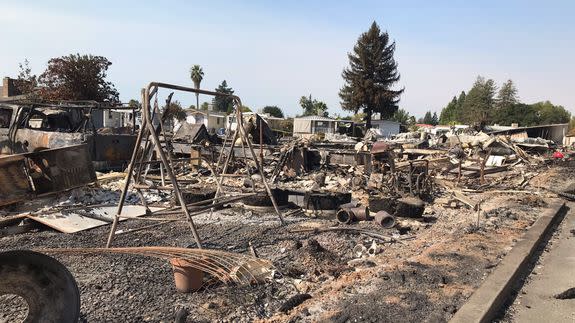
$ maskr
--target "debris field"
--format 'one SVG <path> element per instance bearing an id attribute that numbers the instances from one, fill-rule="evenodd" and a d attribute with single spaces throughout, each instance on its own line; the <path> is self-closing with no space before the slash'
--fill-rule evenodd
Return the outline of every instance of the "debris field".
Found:
<path id="1" fill-rule="evenodd" d="M 571 184 L 575 173 L 568 149 L 557 146 L 552 140 L 519 134 L 492 134 L 467 128 L 433 134 L 422 131 L 386 138 L 374 131 L 359 140 L 346 135 L 275 139 L 262 118 L 246 117 L 236 108 L 239 126 L 218 140 L 197 133 L 199 127 L 183 127 L 172 133 L 152 123 L 149 96 L 142 109 L 144 120 L 129 167 L 119 172 L 95 172 L 89 162 L 78 166 L 86 176 L 52 185 L 59 171 L 68 171 L 66 158 L 53 158 L 43 168 L 42 155 L 13 155 L 3 162 L 12 167 L 25 167 L 22 184 L 31 178 L 33 190 L 2 190 L 4 206 L 0 211 L 0 251 L 30 249 L 55 257 L 70 270 L 80 290 L 80 321 L 171 322 L 383 322 L 447 322 L 554 199 L 573 198 Z M 0 296 L 0 321 L 24 319 L 27 310 L 11 295 Z M 183 292 L 174 277 L 182 267 L 195 287 Z M 72 158 L 86 150 L 77 144 L 59 154 Z M 561 159 L 553 154 L 563 149 Z M 173 259 L 188 262 L 180 266 Z M 8 176 L 2 174 L 5 187 Z"/>

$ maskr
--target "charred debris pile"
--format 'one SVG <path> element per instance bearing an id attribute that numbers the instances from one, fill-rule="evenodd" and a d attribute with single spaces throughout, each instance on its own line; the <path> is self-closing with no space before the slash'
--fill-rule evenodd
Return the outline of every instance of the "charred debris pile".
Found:
<path id="1" fill-rule="evenodd" d="M 470 194 L 485 192 L 526 192 L 543 189 L 528 185 L 544 168 L 569 158 L 569 153 L 551 140 L 529 137 L 527 132 L 495 133 L 452 128 L 436 133 L 425 131 L 402 133 L 390 138 L 378 138 L 370 133 L 364 138 L 352 138 L 344 135 L 303 138 L 277 138 L 259 115 L 245 116 L 237 109 L 238 127 L 219 136 L 206 130 L 203 125 L 184 124 L 170 128 L 164 125 L 168 120 L 150 103 L 154 88 L 163 87 L 192 92 L 197 90 L 158 83 L 153 85 L 142 109 L 143 124 L 138 131 L 129 132 L 130 140 L 137 149 L 121 150 L 127 168 L 120 172 L 96 173 L 92 163 L 99 154 L 113 159 L 119 156 L 117 139 L 107 148 L 102 131 L 89 132 L 89 115 L 84 115 L 83 126 L 67 132 L 49 130 L 50 119 L 45 112 L 39 127 L 32 129 L 38 108 L 18 109 L 7 133 L 8 145 L 36 142 L 47 140 L 51 143 L 62 140 L 63 146 L 34 151 L 25 150 L 0 158 L 0 202 L 3 207 L 0 219 L 0 235 L 7 236 L 50 228 L 67 234 L 90 230 L 99 227 L 110 228 L 106 249 L 99 245 L 47 251 L 53 253 L 95 254 L 102 253 L 127 253 L 168 259 L 174 270 L 176 287 L 180 292 L 198 290 L 212 278 L 227 284 L 241 282 L 250 285 L 281 281 L 278 277 L 304 275 L 307 269 L 321 272 L 328 269 L 336 277 L 338 269 L 333 263 L 337 256 L 326 252 L 318 241 L 310 237 L 303 246 L 284 245 L 281 250 L 294 249 L 307 265 L 286 264 L 281 255 L 270 260 L 260 259 L 258 239 L 243 236 L 236 239 L 247 248 L 230 252 L 205 249 L 201 237 L 203 228 L 219 220 L 211 215 L 223 212 L 240 214 L 237 226 L 274 223 L 285 235 L 307 233 L 313 236 L 326 232 L 363 237 L 365 242 L 346 247 L 351 260 L 367 259 L 384 251 L 383 244 L 402 243 L 417 236 L 417 227 L 434 225 L 434 217 L 426 212 L 430 205 L 440 208 L 459 209 L 480 213 L 482 201 L 473 199 Z M 169 223 L 187 222 L 195 242 L 189 252 L 184 249 L 114 248 L 114 237 L 152 229 L 160 231 Z M 300 292 L 281 305 L 281 312 L 286 312 L 313 296 Z M 83 134 L 81 140 L 68 143 L 63 136 Z M 546 189 L 546 193 L 571 199 L 571 195 Z M 239 98 L 233 97 L 236 106 L 241 106 Z M 130 223 L 138 225 L 120 225 L 120 221 Z M 350 261 L 345 266 L 352 266 L 358 262 Z M 264 220 L 254 222 L 258 215 Z"/>

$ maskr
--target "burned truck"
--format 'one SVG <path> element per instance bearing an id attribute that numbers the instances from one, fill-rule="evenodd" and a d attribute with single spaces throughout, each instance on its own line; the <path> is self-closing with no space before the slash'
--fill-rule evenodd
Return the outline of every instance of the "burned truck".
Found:
<path id="1" fill-rule="evenodd" d="M 96 170 L 122 169 L 130 159 L 136 139 L 137 117 L 137 110 L 126 106 L 107 106 L 93 101 L 71 102 L 41 102 L 5 101 L 0 103 L 0 154 L 7 155 L 32 152 L 81 144 L 87 144 L 92 161 Z"/>

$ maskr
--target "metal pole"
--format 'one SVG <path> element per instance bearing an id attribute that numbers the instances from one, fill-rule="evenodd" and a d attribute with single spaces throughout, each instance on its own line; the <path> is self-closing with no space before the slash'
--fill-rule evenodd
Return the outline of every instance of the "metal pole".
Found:
<path id="1" fill-rule="evenodd" d="M 221 173 L 222 175 L 226 173 L 233 151 L 238 136 L 238 132 L 237 129 L 234 133 L 231 145 L 230 152 L 227 157 L 226 159 Z M 224 176 L 219 177 L 221 178 L 216 178 L 217 183 L 218 181 L 218 186 L 215 197 L 218 197 L 220 192 L 220 188 L 222 187 L 222 184 Z M 224 149 L 224 147 L 222 147 L 222 152 Z M 216 176 L 215 172 L 213 176 Z"/>
<path id="2" fill-rule="evenodd" d="M 109 248 L 113 240 L 119 219 L 120 214 L 121 214 L 126 197 L 130 182 L 130 180 L 133 175 L 133 171 L 138 150 L 145 132 L 145 128 L 143 126 L 146 122 L 146 118 L 142 123 L 142 127 L 138 133 L 138 134 L 126 176 L 124 186 L 120 198 L 118 205 L 117 211 L 114 218 L 108 238 L 106 245 L 106 248 Z M 145 93 L 142 88 L 142 97 L 145 98 Z"/>
<path id="3" fill-rule="evenodd" d="M 155 146 L 157 154 L 158 154 L 166 168 L 165 170 L 167 174 L 171 181 L 174 188 L 174 193 L 178 199 L 180 203 L 182 210 L 188 219 L 189 225 L 196 242 L 199 249 L 202 249 L 201 241 L 191 216 L 186 206 L 175 176 L 172 170 L 169 166 L 169 162 L 167 158 L 162 149 L 161 143 L 156 132 L 154 131 L 153 124 L 149 123 L 146 125 L 151 133 L 151 137 L 152 141 Z M 148 90 L 151 89 L 149 85 Z"/>
<path id="4" fill-rule="evenodd" d="M 245 139 L 249 149 L 252 155 L 252 157 L 260 173 L 261 178 L 264 185 L 276 212 L 282 225 L 286 224 L 278 207 L 274 197 L 268 184 L 265 179 L 265 175 L 261 166 L 257 159 L 257 156 L 253 149 L 253 147 L 250 140 L 247 140 L 247 135 L 244 127 L 243 122 L 238 123 L 239 130 L 243 139 Z M 240 119 L 242 113 L 240 108 L 238 108 L 237 113 L 238 119 Z M 236 98 L 237 102 L 237 106 L 240 107 L 242 106 L 240 99 Z"/>
<path id="5" fill-rule="evenodd" d="M 264 163 L 263 146 L 263 132 L 262 119 L 260 116 L 259 123 L 259 135 L 260 153 L 260 162 L 263 168 Z"/>

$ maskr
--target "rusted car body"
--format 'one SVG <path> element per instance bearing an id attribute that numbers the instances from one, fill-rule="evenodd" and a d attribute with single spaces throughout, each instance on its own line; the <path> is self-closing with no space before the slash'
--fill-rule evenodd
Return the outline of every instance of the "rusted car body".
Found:
<path id="1" fill-rule="evenodd" d="M 95 102 L 47 104 L 48 103 L 0 102 L 0 154 L 7 155 L 24 153 L 81 144 L 87 144 L 94 167 L 98 170 L 118 168 L 124 167 L 129 160 L 135 143 L 136 136 L 133 129 L 122 129 L 123 131 L 116 129 L 99 129 L 94 123 L 94 116 L 98 110 L 112 109 L 112 107 L 103 107 Z M 132 108 L 113 107 L 113 109 L 130 109 Z"/>

